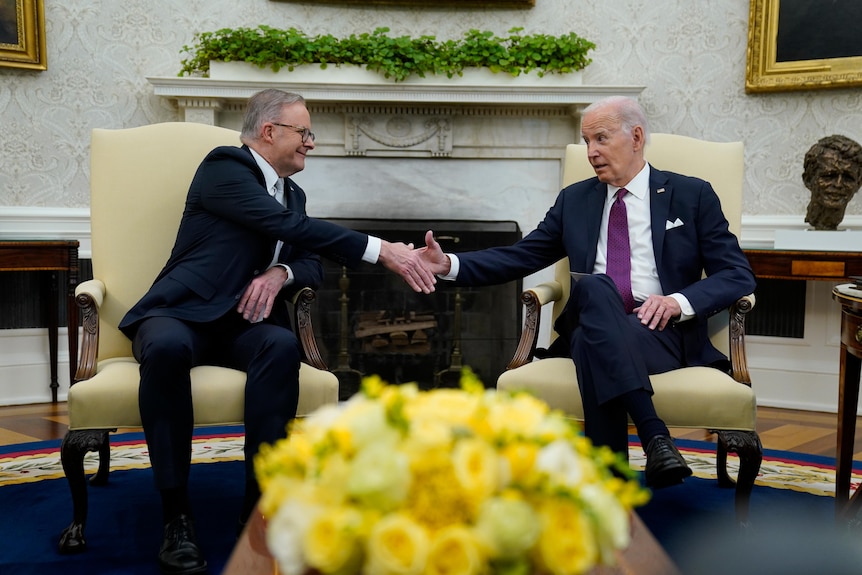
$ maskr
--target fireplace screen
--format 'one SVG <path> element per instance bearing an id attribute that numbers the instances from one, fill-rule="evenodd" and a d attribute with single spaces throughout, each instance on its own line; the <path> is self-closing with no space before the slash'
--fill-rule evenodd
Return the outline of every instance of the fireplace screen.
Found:
<path id="1" fill-rule="evenodd" d="M 363 264 L 350 270 L 324 258 L 325 281 L 317 296 L 314 327 L 324 358 L 340 382 L 340 399 L 346 399 L 357 391 L 362 375 L 377 375 L 391 383 L 417 382 L 422 389 L 457 386 L 462 366 L 470 366 L 489 387 L 493 387 L 516 347 L 521 325 L 520 280 L 501 285 L 477 288 L 453 286 L 450 282 L 439 281 L 434 294 L 417 294 L 397 276 L 378 265 Z M 516 222 L 496 221 L 332 219 L 334 223 L 393 241 L 422 244 L 425 231 L 432 228 L 445 251 L 466 251 L 514 243 L 522 236 Z"/>

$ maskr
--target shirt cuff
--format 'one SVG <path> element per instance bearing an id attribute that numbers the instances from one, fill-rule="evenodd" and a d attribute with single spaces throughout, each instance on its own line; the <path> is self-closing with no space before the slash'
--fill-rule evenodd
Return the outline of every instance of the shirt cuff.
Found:
<path id="1" fill-rule="evenodd" d="M 668 296 L 677 301 L 680 306 L 681 310 L 680 318 L 675 321 L 680 322 L 695 318 L 696 313 L 692 306 L 686 297 L 679 293 L 673 293 Z"/>
<path id="2" fill-rule="evenodd" d="M 373 264 L 376 264 L 379 258 L 382 242 L 380 238 L 369 235 L 365 251 L 362 257 L 362 261 Z"/>
<path id="3" fill-rule="evenodd" d="M 444 280 L 452 281 L 456 280 L 460 269 L 460 262 L 456 254 L 444 254 L 449 258 L 450 262 L 450 269 L 448 274 L 442 275 L 438 274 L 438 278 L 439 277 Z"/>
<path id="4" fill-rule="evenodd" d="M 287 273 L 287 278 L 284 282 L 282 286 L 283 287 L 290 285 L 295 282 L 295 277 L 289 265 L 281 263 L 277 263 L 270 267 L 270 269 L 277 266 L 284 268 Z"/>

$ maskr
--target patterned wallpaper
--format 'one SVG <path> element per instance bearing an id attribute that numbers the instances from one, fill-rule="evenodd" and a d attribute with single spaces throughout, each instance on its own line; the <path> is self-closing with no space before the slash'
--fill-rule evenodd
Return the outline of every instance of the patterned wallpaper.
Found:
<path id="1" fill-rule="evenodd" d="M 460 36 L 467 28 L 488 29 L 502 35 L 516 25 L 528 32 L 559 34 L 573 30 L 598 44 L 585 74 L 584 84 L 646 85 L 642 98 L 654 131 L 679 133 L 719 141 L 741 140 L 745 142 L 747 161 L 744 213 L 753 215 L 803 215 L 810 195 L 801 182 L 802 156 L 818 138 L 838 132 L 862 142 L 862 90 L 851 89 L 748 95 L 743 92 L 749 4 L 743 0 L 537 0 L 533 10 L 448 10 L 432 7 L 394 8 L 320 5 L 312 0 L 300 3 L 266 0 L 45 0 L 48 71 L 38 72 L 0 68 L 0 122 L 4 136 L 0 142 L 0 206 L 79 208 L 88 206 L 88 134 L 94 127 L 119 128 L 178 119 L 171 103 L 153 95 L 147 76 L 173 76 L 178 72 L 182 46 L 191 42 L 194 32 L 243 25 L 295 26 L 308 32 L 347 35 L 388 25 L 394 34 L 432 34 L 440 38 Z M 862 214 L 862 199 L 857 195 L 848 207 L 847 215 Z"/>

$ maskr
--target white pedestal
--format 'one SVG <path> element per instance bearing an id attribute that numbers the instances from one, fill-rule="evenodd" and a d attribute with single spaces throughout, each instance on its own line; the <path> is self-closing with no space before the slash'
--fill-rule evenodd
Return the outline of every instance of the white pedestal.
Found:
<path id="1" fill-rule="evenodd" d="M 862 231 L 845 229 L 841 230 L 823 230 L 802 229 L 798 230 L 775 230 L 774 248 L 778 250 L 831 251 L 862 251 Z"/>

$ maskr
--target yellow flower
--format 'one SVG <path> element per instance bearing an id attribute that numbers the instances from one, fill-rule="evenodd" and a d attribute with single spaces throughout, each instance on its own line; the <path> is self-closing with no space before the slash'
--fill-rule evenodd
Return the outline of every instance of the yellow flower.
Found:
<path id="1" fill-rule="evenodd" d="M 323 573 L 349 575 L 358 571 L 362 557 L 359 537 L 362 529 L 362 516 L 357 510 L 347 507 L 331 507 L 325 509 L 311 520 L 305 532 L 303 540 L 303 550 L 308 564 Z"/>
<path id="2" fill-rule="evenodd" d="M 404 514 L 392 514 L 382 518 L 371 530 L 368 541 L 368 555 L 367 562 L 363 571 L 364 575 L 418 575 L 425 569 L 430 548 L 429 537 L 424 528 Z"/>
<path id="3" fill-rule="evenodd" d="M 479 544 L 474 533 L 464 526 L 456 525 L 441 530 L 434 535 L 432 541 L 425 571 L 425 575 L 477 575 L 483 571 L 484 557 Z"/>
<path id="4" fill-rule="evenodd" d="M 480 503 L 494 492 L 499 483 L 501 461 L 498 457 L 496 451 L 487 443 L 481 440 L 468 438 L 458 441 L 455 447 L 453 455 L 453 465 L 457 479 L 474 502 L 474 508 L 479 508 L 475 503 Z"/>
<path id="5" fill-rule="evenodd" d="M 420 422 L 426 420 L 441 422 L 456 428 L 460 427 L 466 429 L 473 415 L 481 405 L 482 396 L 475 394 L 470 394 L 454 389 L 438 389 L 431 393 L 420 394 L 412 401 L 405 406 L 405 413 L 411 422 Z"/>
<path id="6" fill-rule="evenodd" d="M 493 401 L 488 409 L 487 422 L 495 434 L 505 440 L 536 437 L 549 410 L 548 406 L 534 397 L 526 394 L 518 394 L 505 401 Z"/>
<path id="7" fill-rule="evenodd" d="M 586 514 L 571 501 L 558 498 L 546 501 L 541 507 L 539 512 L 542 523 L 542 530 L 537 547 L 538 562 L 553 575 L 577 575 L 587 572 L 597 561 L 598 551 L 592 526 Z"/>
<path id="8" fill-rule="evenodd" d="M 536 444 L 524 442 L 514 442 L 505 446 L 502 451 L 502 455 L 506 464 L 510 482 L 517 483 L 525 485 L 532 481 L 535 470 L 535 462 L 538 454 L 539 448 Z"/>
<path id="9" fill-rule="evenodd" d="M 413 480 L 404 508 L 416 520 L 432 529 L 437 529 L 451 525 L 470 522 L 475 507 L 456 475 L 448 451 L 437 451 L 418 454 L 411 462 Z"/>
<path id="10" fill-rule="evenodd" d="M 254 466 L 263 490 L 260 507 L 268 518 L 267 543 L 284 575 L 489 575 L 500 572 L 509 575 L 574 575 L 615 560 L 617 551 L 629 543 L 631 509 L 647 501 L 650 493 L 625 475 L 626 463 L 606 448 L 597 448 L 580 434 L 576 425 L 532 396 L 485 390 L 472 372 L 464 370 L 464 390 L 440 389 L 424 392 L 415 385 L 388 386 L 378 378 L 366 378 L 362 393 L 336 406 L 325 407 L 291 425 L 289 438 L 261 449 Z M 610 468 L 623 471 L 623 477 L 612 476 Z"/>

